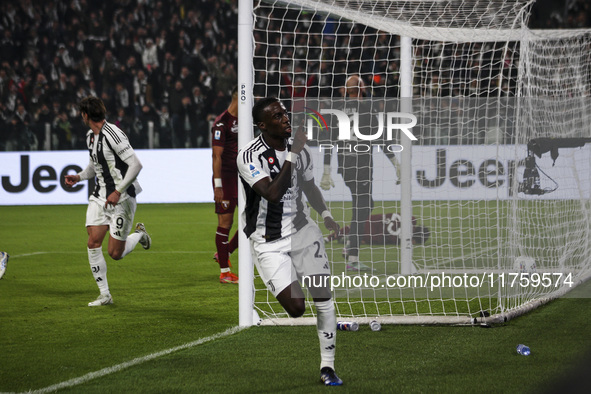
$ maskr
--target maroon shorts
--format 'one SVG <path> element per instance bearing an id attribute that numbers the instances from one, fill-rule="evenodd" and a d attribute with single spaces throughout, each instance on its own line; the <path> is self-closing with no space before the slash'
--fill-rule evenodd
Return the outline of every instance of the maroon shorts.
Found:
<path id="1" fill-rule="evenodd" d="M 220 203 L 215 203 L 215 213 L 218 214 L 234 213 L 237 206 L 238 198 L 238 187 L 236 177 L 234 180 L 227 178 L 223 178 L 223 188 L 224 200 Z"/>

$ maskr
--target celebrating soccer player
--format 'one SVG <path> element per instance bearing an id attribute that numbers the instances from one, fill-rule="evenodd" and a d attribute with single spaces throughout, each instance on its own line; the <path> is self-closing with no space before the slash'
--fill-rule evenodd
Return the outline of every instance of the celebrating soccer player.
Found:
<path id="1" fill-rule="evenodd" d="M 84 124 L 90 128 L 86 136 L 86 140 L 90 155 L 89 163 L 85 170 L 75 175 L 65 175 L 65 185 L 72 186 L 81 181 L 96 177 L 96 187 L 89 199 L 86 217 L 86 225 L 88 236 L 87 248 L 90 267 L 100 291 L 98 298 L 87 305 L 92 306 L 99 306 L 113 303 L 107 280 L 107 265 L 102 252 L 102 243 L 108 230 L 109 234 L 108 253 L 115 260 L 119 260 L 131 252 L 139 242 L 145 250 L 151 247 L 151 238 L 146 231 L 143 223 L 137 223 L 134 233 L 128 236 L 132 227 L 137 204 L 135 197 L 142 190 L 136 178 L 143 166 L 131 146 L 127 137 L 117 126 L 105 121 L 106 109 L 102 100 L 91 95 L 82 100 L 79 107 Z"/>
<path id="2" fill-rule="evenodd" d="M 335 374 L 334 365 L 336 334 L 336 318 L 335 309 L 327 283 L 330 271 L 322 234 L 318 226 L 309 216 L 309 210 L 302 198 L 304 193 L 313 208 L 323 216 L 325 226 L 332 231 L 338 231 L 339 226 L 333 219 L 314 181 L 310 150 L 305 146 L 307 137 L 301 130 L 293 133 L 285 107 L 279 100 L 271 96 L 256 102 L 252 111 L 254 121 L 261 131 L 260 135 L 244 147 L 238 154 L 238 169 L 246 194 L 246 225 L 244 230 L 251 243 L 257 269 L 266 286 L 290 316 L 299 318 L 305 311 L 305 297 L 299 281 L 306 277 L 315 279 L 307 281 L 317 312 L 317 326 L 321 357 L 321 381 L 326 385 L 342 385 L 342 380 Z"/>
<path id="3" fill-rule="evenodd" d="M 238 283 L 238 277 L 231 272 L 229 256 L 238 246 L 238 237 L 236 232 L 231 241 L 227 241 L 233 224 L 233 219 L 238 197 L 237 191 L 238 173 L 236 162 L 238 147 L 238 125 L 237 121 L 238 109 L 238 92 L 236 87 L 232 94 L 232 100 L 227 110 L 217 117 L 212 128 L 212 155 L 215 211 L 218 216 L 218 225 L 215 240 L 217 251 L 213 258 L 218 262 L 221 271 L 220 278 L 220 283 Z"/>

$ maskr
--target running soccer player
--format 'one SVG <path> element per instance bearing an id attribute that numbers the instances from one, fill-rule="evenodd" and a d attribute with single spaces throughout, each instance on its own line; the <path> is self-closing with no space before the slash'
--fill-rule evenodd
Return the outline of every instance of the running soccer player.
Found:
<path id="1" fill-rule="evenodd" d="M 108 253 L 112 259 L 119 260 L 131 252 L 139 242 L 145 250 L 151 247 L 151 238 L 146 231 L 143 223 L 137 223 L 134 234 L 130 234 L 136 209 L 136 195 L 142 191 L 136 178 L 143 166 L 131 146 L 127 137 L 118 127 L 105 120 L 106 110 L 102 100 L 91 95 L 80 102 L 79 108 L 84 124 L 90 128 L 85 137 L 90 156 L 89 165 L 81 172 L 74 175 L 65 175 L 65 185 L 72 186 L 81 181 L 96 177 L 96 186 L 89 200 L 86 217 L 86 225 L 88 236 L 87 250 L 91 270 L 100 291 L 98 298 L 87 305 L 92 306 L 99 306 L 113 303 L 107 280 L 107 265 L 102 252 L 102 243 L 108 230 L 109 234 Z"/>
<path id="2" fill-rule="evenodd" d="M 256 102 L 252 111 L 254 121 L 262 133 L 240 151 L 237 158 L 239 174 L 245 189 L 246 197 L 245 213 L 246 217 L 245 233 L 250 240 L 257 269 L 266 286 L 290 316 L 299 318 L 305 311 L 305 297 L 299 282 L 305 278 L 314 278 L 306 281 L 317 311 L 317 330 L 320 343 L 321 365 L 321 381 L 326 385 L 342 385 L 342 380 L 335 374 L 334 365 L 336 334 L 336 318 L 335 309 L 327 283 L 330 271 L 322 234 L 318 226 L 310 217 L 307 205 L 302 198 L 304 193 L 313 208 L 323 216 L 325 226 L 331 231 L 338 232 L 339 226 L 333 219 L 314 181 L 310 150 L 305 146 L 307 137 L 301 130 L 294 133 L 292 141 L 292 129 L 285 107 L 277 98 L 269 97 Z"/>
<path id="3" fill-rule="evenodd" d="M 6 252 L 1 251 L 0 254 L 0 278 L 1 280 L 6 270 L 8 259 L 9 261 L 9 254 Z"/>
<path id="4" fill-rule="evenodd" d="M 214 256 L 220 267 L 220 283 L 238 284 L 238 277 L 231 272 L 229 255 L 238 248 L 238 237 L 236 231 L 231 241 L 227 241 L 233 224 L 233 219 L 238 197 L 238 172 L 236 162 L 238 147 L 238 92 L 236 87 L 232 93 L 232 100 L 227 110 L 217 117 L 212 128 L 212 157 L 215 211 L 218 217 L 218 225 L 215 240 L 217 251 Z"/>

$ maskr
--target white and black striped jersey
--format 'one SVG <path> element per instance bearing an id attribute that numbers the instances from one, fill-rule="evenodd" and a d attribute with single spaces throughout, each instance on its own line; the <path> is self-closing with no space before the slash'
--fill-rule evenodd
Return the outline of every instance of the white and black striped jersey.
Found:
<path id="1" fill-rule="evenodd" d="M 262 179 L 269 177 L 273 180 L 279 173 L 291 147 L 290 143 L 285 151 L 277 151 L 266 144 L 262 134 L 240 150 L 237 158 L 238 170 L 246 195 L 245 220 L 246 224 L 244 230 L 247 236 L 257 242 L 268 242 L 289 236 L 302 228 L 311 220 L 308 207 L 302 196 L 301 182 L 313 180 L 313 166 L 310 152 L 307 145 L 298 156 L 296 170 L 292 176 L 291 185 L 284 195 L 279 203 L 272 203 L 263 198 L 252 189 L 253 185 Z"/>
<path id="2" fill-rule="evenodd" d="M 89 150 L 90 158 L 90 164 L 93 168 L 97 179 L 95 188 L 92 195 L 102 201 L 106 201 L 107 197 L 114 191 L 124 178 L 129 166 L 124 161 L 135 154 L 126 135 L 116 125 L 105 122 L 98 135 L 95 135 L 92 130 L 88 131 L 86 136 L 87 146 Z M 125 191 L 121 191 L 121 195 L 120 200 L 125 200 L 128 196 L 135 197 L 142 190 L 137 179 Z"/>

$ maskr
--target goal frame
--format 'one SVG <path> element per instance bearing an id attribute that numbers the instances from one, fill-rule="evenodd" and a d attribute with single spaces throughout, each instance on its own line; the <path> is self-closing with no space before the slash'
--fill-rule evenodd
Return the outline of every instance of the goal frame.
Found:
<path id="1" fill-rule="evenodd" d="M 253 131 L 251 111 L 253 102 L 254 72 L 252 62 L 254 55 L 253 35 L 253 0 L 239 0 L 238 53 L 238 77 L 239 99 L 238 117 L 239 121 L 239 149 L 247 144 L 253 137 Z M 239 326 L 250 326 L 254 324 L 267 325 L 315 325 L 315 317 L 291 318 L 268 318 L 260 321 L 254 306 L 254 267 L 249 243 L 242 230 L 244 224 L 242 215 L 244 204 L 242 185 L 239 184 L 239 245 L 239 273 L 240 277 L 239 292 Z M 485 325 L 505 322 L 530 311 L 546 303 L 567 293 L 570 289 L 564 288 L 550 296 L 531 300 L 518 307 L 490 316 L 473 317 L 469 316 L 400 316 L 356 317 L 347 319 L 367 324 L 371 319 L 387 324 L 422 324 Z M 389 32 L 401 36 L 400 83 L 400 97 L 407 100 L 401 100 L 403 112 L 412 113 L 411 101 L 413 88 L 412 84 L 413 72 L 412 39 L 435 40 L 449 40 L 453 42 L 463 42 L 458 31 L 463 29 L 446 28 L 444 32 L 436 28 L 421 28 L 420 32 L 410 29 L 413 34 L 406 36 L 402 35 L 403 29 L 409 27 L 401 25 L 394 28 L 400 32 Z M 411 163 L 412 155 L 412 143 L 405 135 L 402 140 L 403 150 L 401 157 L 401 271 L 402 276 L 416 273 L 412 260 L 412 193 L 411 189 L 412 171 Z M 471 39 L 479 42 L 518 41 L 526 45 L 530 41 L 570 37 L 575 32 L 589 32 L 589 29 L 549 30 L 534 30 L 521 27 L 513 29 L 489 30 L 481 27 L 470 31 L 475 37 Z M 339 15 L 338 10 L 319 2 L 315 11 Z M 372 26 L 369 16 L 360 15 L 358 22 Z M 525 72 L 521 64 L 517 70 L 520 75 Z M 588 274 L 578 284 L 589 278 Z M 532 4 L 535 0 L 529 0 L 528 6 Z"/>

